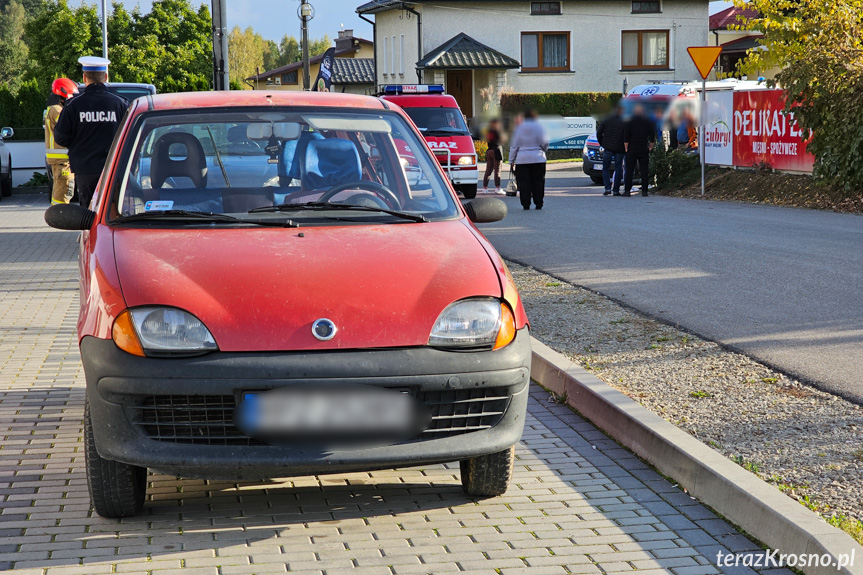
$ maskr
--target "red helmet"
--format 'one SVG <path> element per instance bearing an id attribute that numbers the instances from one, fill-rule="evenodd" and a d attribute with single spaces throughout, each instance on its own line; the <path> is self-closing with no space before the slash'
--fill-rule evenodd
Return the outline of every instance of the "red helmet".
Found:
<path id="1" fill-rule="evenodd" d="M 70 99 L 73 95 L 78 93 L 78 87 L 77 83 L 70 79 L 66 78 L 58 78 L 53 82 L 51 87 L 52 93 L 66 99 Z"/>

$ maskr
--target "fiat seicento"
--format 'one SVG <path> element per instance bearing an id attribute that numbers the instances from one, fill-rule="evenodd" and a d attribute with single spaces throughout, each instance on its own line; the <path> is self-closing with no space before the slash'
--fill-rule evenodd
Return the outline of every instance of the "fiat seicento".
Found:
<path id="1" fill-rule="evenodd" d="M 249 92 L 159 95 L 136 100 L 121 125 L 91 206 L 57 205 L 46 211 L 46 222 L 59 229 L 81 230 L 79 340 L 87 387 L 84 434 L 87 476 L 93 507 L 103 517 L 121 517 L 139 513 L 145 501 L 148 469 L 176 476 L 250 480 L 297 475 L 359 471 L 459 461 L 463 488 L 478 497 L 502 494 L 511 480 L 514 450 L 524 428 L 531 356 L 526 314 L 504 262 L 473 224 L 503 219 L 507 206 L 491 197 L 460 205 L 438 162 L 401 108 L 371 96 Z M 411 149 L 409 175 L 400 152 Z"/>

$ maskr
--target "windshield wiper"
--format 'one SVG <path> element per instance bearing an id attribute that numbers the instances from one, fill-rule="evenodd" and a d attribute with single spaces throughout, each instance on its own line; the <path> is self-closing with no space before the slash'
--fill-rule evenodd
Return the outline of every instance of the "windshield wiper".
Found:
<path id="1" fill-rule="evenodd" d="M 221 169 L 221 171 L 227 187 L 230 188 L 231 186 L 226 169 L 222 160 L 221 155 L 217 146 L 211 129 L 208 124 L 207 129 L 210 139 L 215 151 L 216 158 Z"/>
<path id="2" fill-rule="evenodd" d="M 265 206 L 249 210 L 249 213 L 289 211 L 294 210 L 315 210 L 319 211 L 332 210 L 359 211 L 382 213 L 419 223 L 429 221 L 424 215 L 375 207 L 336 203 L 324 202 L 307 202 L 298 204 L 282 204 L 271 206 Z"/>
<path id="3" fill-rule="evenodd" d="M 159 211 L 145 212 L 126 216 L 122 216 L 111 221 L 112 224 L 119 224 L 138 221 L 166 219 L 192 220 L 216 223 L 251 224 L 255 225 L 279 227 L 298 227 L 300 226 L 291 220 L 250 220 L 239 218 L 229 215 L 210 212 L 202 212 L 183 210 L 165 210 Z"/>

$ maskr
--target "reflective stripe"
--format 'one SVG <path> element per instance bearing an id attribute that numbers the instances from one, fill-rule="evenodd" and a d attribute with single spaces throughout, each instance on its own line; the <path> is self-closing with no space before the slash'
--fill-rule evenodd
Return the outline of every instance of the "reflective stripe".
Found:
<path id="1" fill-rule="evenodd" d="M 68 202 L 62 201 L 58 201 L 56 200 L 52 197 L 51 201 L 52 205 L 61 204 L 65 204 Z"/>
<path id="2" fill-rule="evenodd" d="M 55 159 L 68 159 L 68 151 L 65 149 L 47 149 L 46 152 L 46 158 Z"/>

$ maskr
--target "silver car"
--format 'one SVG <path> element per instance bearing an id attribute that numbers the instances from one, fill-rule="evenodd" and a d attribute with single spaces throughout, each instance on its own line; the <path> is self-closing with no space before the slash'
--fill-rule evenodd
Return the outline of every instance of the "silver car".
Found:
<path id="1" fill-rule="evenodd" d="M 10 127 L 3 127 L 0 131 L 0 196 L 5 197 L 11 196 L 12 190 L 12 168 L 11 155 L 8 148 L 4 143 L 4 139 L 11 138 L 14 134 L 14 130 Z"/>

